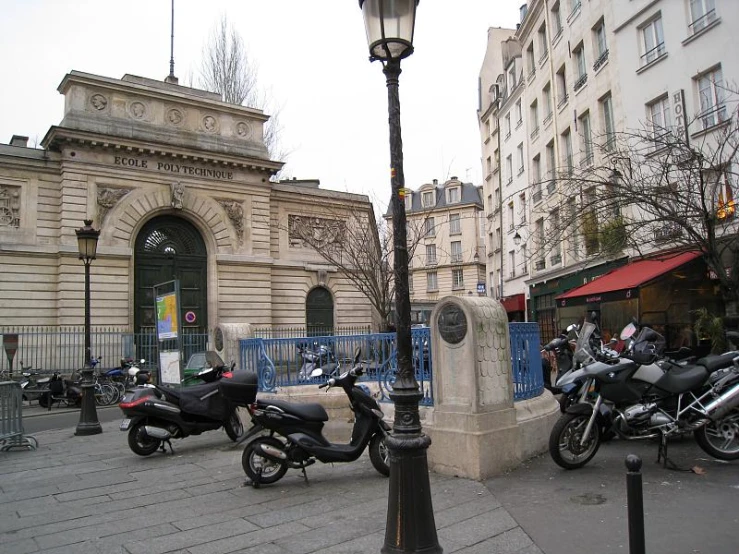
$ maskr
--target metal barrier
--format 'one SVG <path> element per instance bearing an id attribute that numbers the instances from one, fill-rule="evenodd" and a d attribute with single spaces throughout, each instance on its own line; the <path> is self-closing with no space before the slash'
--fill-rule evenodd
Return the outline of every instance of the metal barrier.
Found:
<path id="1" fill-rule="evenodd" d="M 282 338 L 266 339 L 262 338 L 244 339 L 240 341 L 240 368 L 257 372 L 259 377 L 259 391 L 273 391 L 278 387 L 309 384 L 321 382 L 321 378 L 313 379 L 300 375 L 303 362 L 298 346 L 313 348 L 324 345 L 330 348 L 339 364 L 345 368 L 350 367 L 354 353 L 358 347 L 361 351 L 360 360 L 365 369 L 365 375 L 360 379 L 365 382 L 378 382 L 380 389 L 380 400 L 388 402 L 397 369 L 396 333 L 371 333 L 356 335 Z M 432 360 L 429 328 L 412 329 L 413 362 L 416 378 L 423 394 L 422 405 L 433 405 L 432 374 Z"/>
<path id="2" fill-rule="evenodd" d="M 512 372 L 514 388 L 514 400 L 523 400 L 535 397 L 542 393 L 544 384 L 543 379 L 539 327 L 537 323 L 528 322 L 524 323 L 509 323 L 509 329 L 512 364 Z"/>
<path id="3" fill-rule="evenodd" d="M 29 448 L 35 450 L 39 444 L 33 436 L 28 435 L 24 435 L 22 420 L 22 396 L 20 384 L 16 382 L 9 381 L 5 382 L 0 382 L 0 450 L 5 451 L 15 448 Z"/>

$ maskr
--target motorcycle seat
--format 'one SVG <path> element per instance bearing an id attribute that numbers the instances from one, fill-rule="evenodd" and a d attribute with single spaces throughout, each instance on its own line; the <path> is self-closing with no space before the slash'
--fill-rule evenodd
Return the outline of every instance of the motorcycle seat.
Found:
<path id="1" fill-rule="evenodd" d="M 183 399 L 195 402 L 200 401 L 201 398 L 210 394 L 214 391 L 218 391 L 218 382 L 214 382 L 210 383 L 205 383 L 177 390 L 175 387 L 161 387 L 160 389 L 170 400 L 174 400 L 176 404 L 180 404 Z"/>
<path id="2" fill-rule="evenodd" d="M 739 353 L 737 352 L 730 352 L 719 355 L 708 355 L 696 361 L 696 365 L 700 365 L 706 368 L 710 374 L 713 372 L 731 365 L 733 360 Z"/>
<path id="3" fill-rule="evenodd" d="M 257 400 L 257 406 L 261 409 L 265 409 L 269 406 L 274 406 L 288 413 L 309 421 L 324 422 L 330 419 L 324 407 L 318 403 L 303 403 L 297 404 L 276 400 Z"/>
<path id="4" fill-rule="evenodd" d="M 693 389 L 701 384 L 707 379 L 708 373 L 703 365 L 694 365 L 676 368 L 673 368 L 666 372 L 654 385 L 672 394 L 679 394 Z"/>

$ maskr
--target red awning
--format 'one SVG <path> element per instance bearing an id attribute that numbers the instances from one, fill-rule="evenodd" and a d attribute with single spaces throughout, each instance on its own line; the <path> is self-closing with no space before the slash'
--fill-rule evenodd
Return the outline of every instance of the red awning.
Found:
<path id="1" fill-rule="evenodd" d="M 518 294 L 512 296 L 501 299 L 502 304 L 507 313 L 526 311 L 525 302 L 525 294 Z"/>
<path id="2" fill-rule="evenodd" d="M 571 298 L 601 294 L 609 292 L 635 288 L 687 263 L 699 257 L 701 252 L 686 252 L 681 254 L 651 258 L 637 261 L 615 269 L 599 277 L 588 283 L 570 290 L 556 297 L 557 300 Z"/>

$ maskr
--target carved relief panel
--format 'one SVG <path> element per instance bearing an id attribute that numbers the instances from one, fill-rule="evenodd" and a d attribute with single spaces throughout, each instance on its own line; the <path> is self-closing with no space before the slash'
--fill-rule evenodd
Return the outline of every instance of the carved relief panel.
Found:
<path id="1" fill-rule="evenodd" d="M 0 230 L 16 229 L 20 228 L 21 188 L 16 186 L 0 185 Z"/>

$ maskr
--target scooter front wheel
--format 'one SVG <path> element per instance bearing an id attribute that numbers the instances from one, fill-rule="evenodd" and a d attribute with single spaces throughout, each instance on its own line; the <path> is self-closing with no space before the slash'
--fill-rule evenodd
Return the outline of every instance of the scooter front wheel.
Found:
<path id="1" fill-rule="evenodd" d="M 128 443 L 131 450 L 138 455 L 143 456 L 148 456 L 155 452 L 160 446 L 160 440 L 148 436 L 144 428 L 145 426 L 145 421 L 140 421 L 131 428 L 128 434 Z"/>
<path id="2" fill-rule="evenodd" d="M 382 433 L 378 432 L 371 439 L 369 447 L 369 453 L 371 462 L 374 468 L 381 474 L 386 477 L 390 475 L 389 458 L 389 452 L 385 440 L 386 436 Z"/>
<path id="3" fill-rule="evenodd" d="M 257 445 L 262 444 L 271 446 L 280 450 L 284 450 L 284 444 L 280 441 L 272 437 L 262 437 L 256 439 L 248 444 L 242 455 L 242 466 L 246 474 L 255 485 L 262 484 L 271 484 L 277 482 L 284 476 L 288 469 L 285 461 L 279 462 L 263 457 L 256 449 Z"/>

